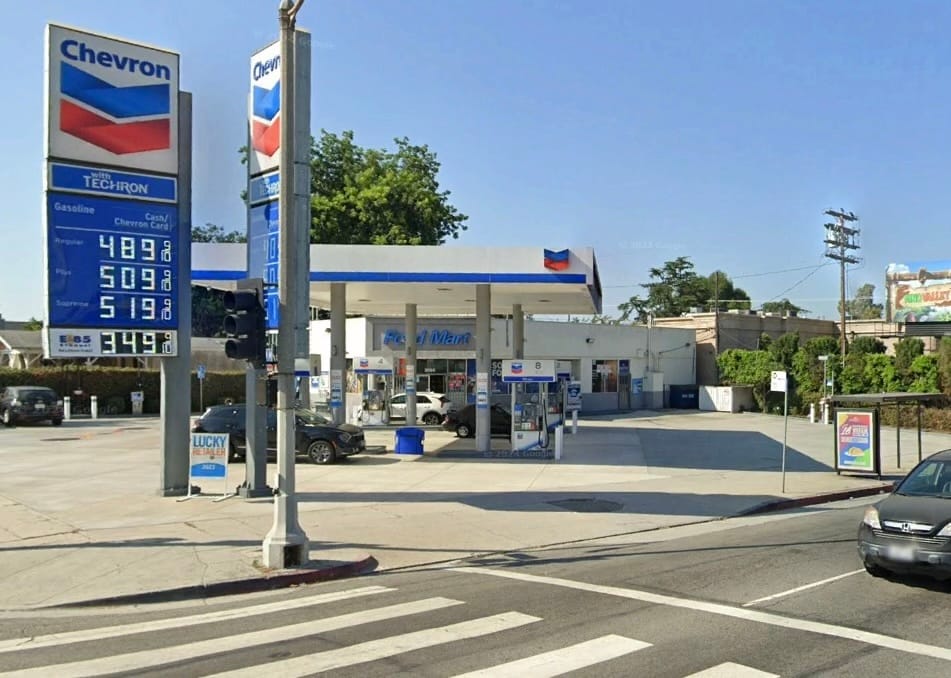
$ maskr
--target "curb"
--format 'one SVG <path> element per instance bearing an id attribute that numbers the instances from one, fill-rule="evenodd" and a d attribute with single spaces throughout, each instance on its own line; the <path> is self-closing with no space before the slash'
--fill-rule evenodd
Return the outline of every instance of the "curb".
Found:
<path id="1" fill-rule="evenodd" d="M 55 609 L 126 605 L 171 602 L 193 599 L 252 593 L 276 589 L 285 588 L 356 576 L 376 568 L 378 563 L 374 557 L 367 555 L 360 560 L 311 569 L 289 571 L 284 569 L 277 574 L 205 584 L 194 585 L 141 593 L 107 597 L 33 608 L 31 609 Z"/>
<path id="2" fill-rule="evenodd" d="M 885 483 L 885 484 L 869 487 L 797 498 L 765 502 L 736 513 L 733 517 L 740 517 L 785 510 L 819 504 L 890 493 L 897 483 Z"/>

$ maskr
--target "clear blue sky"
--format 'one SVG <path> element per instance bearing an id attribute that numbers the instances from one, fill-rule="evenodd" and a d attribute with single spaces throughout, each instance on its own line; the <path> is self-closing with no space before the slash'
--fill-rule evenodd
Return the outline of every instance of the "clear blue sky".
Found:
<path id="1" fill-rule="evenodd" d="M 951 92 L 951 2 L 699 0 L 677 2 L 550 0 L 306 0 L 298 24 L 314 34 L 313 129 L 354 130 L 358 144 L 380 148 L 399 135 L 430 146 L 442 161 L 441 181 L 471 226 L 457 243 L 471 245 L 594 246 L 599 259 L 608 314 L 648 280 L 648 269 L 680 255 L 690 256 L 701 274 L 723 268 L 759 303 L 782 295 L 824 317 L 834 316 L 839 284 L 835 265 L 809 271 L 823 262 L 824 209 L 842 207 L 861 217 L 863 263 L 849 274 L 849 288 L 871 281 L 881 299 L 888 262 L 948 258 Z M 3 1 L 0 43 L 5 47 L 0 179 L 0 314 L 11 320 L 42 316 L 41 179 L 44 24 L 50 20 L 180 51 L 183 88 L 194 93 L 194 222 L 244 228 L 244 208 L 238 197 L 245 178 L 235 150 L 244 142 L 249 54 L 277 38 L 277 0 L 94 0 Z M 740 276 L 801 268 L 773 275 Z"/>

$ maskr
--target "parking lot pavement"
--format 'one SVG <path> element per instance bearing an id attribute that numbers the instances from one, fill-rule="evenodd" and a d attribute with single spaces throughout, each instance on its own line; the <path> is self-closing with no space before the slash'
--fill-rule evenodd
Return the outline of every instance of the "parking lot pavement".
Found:
<path id="1" fill-rule="evenodd" d="M 450 453 L 473 444 L 436 429 L 426 430 L 425 455 L 365 454 L 328 466 L 297 464 L 297 493 L 301 526 L 310 538 L 312 559 L 336 565 L 374 562 L 379 569 L 392 569 L 504 551 L 717 519 L 780 500 L 805 500 L 818 494 L 873 492 L 883 484 L 875 477 L 838 476 L 831 468 L 830 429 L 790 420 L 786 494 L 780 491 L 779 456 L 783 421 L 777 417 L 707 413 L 641 413 L 583 420 L 577 436 L 566 435 L 563 460 L 455 457 Z M 274 522 L 271 499 L 213 501 L 206 496 L 184 501 L 159 496 L 159 423 L 157 418 L 122 418 L 0 430 L 0 550 L 0 607 L 48 605 L 173 588 L 212 586 L 225 582 L 259 580 L 269 574 L 260 566 L 261 541 Z M 393 430 L 368 430 L 367 443 L 393 449 Z M 227 483 L 234 487 L 245 479 L 242 464 L 231 464 Z M 925 435 L 927 450 L 948 446 L 947 437 Z M 506 448 L 505 439 L 494 439 L 493 448 Z M 274 478 L 275 466 L 269 465 L 267 478 Z"/>

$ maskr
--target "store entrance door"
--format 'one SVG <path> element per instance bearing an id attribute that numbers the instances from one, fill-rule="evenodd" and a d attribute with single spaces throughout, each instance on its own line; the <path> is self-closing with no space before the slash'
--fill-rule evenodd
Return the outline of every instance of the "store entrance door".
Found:
<path id="1" fill-rule="evenodd" d="M 620 374 L 618 379 L 619 405 L 618 404 L 620 410 L 631 410 L 631 377 L 629 372 Z"/>

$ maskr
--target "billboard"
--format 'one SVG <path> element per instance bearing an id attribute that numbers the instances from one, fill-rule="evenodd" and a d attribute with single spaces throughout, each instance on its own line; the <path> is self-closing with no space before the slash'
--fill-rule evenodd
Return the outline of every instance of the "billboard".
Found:
<path id="1" fill-rule="evenodd" d="M 951 322 L 951 261 L 947 260 L 910 262 L 902 264 L 889 264 L 886 270 L 886 280 L 888 299 L 888 320 L 901 323 L 934 322 Z"/>
<path id="2" fill-rule="evenodd" d="M 67 27 L 50 24 L 47 28 L 46 78 L 46 149 L 48 158 L 67 159 L 175 175 L 178 171 L 178 121 L 179 57 L 176 53 Z"/>
<path id="3" fill-rule="evenodd" d="M 174 356 L 177 351 L 180 225 L 178 212 L 179 130 L 179 57 L 175 53 L 62 26 L 46 26 L 46 119 L 44 179 L 45 205 L 44 215 L 45 309 L 44 353 L 49 357 L 142 356 Z"/>

